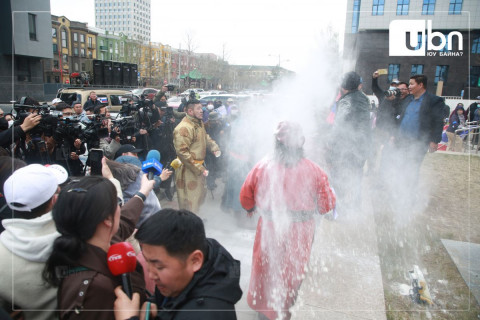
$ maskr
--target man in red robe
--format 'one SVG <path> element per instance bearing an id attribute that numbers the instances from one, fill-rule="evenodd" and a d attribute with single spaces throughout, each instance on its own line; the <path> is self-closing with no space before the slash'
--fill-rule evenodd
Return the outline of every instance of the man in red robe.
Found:
<path id="1" fill-rule="evenodd" d="M 308 263 L 315 230 L 314 213 L 325 214 L 334 208 L 336 199 L 324 171 L 318 165 L 303 157 L 303 145 L 305 140 L 300 125 L 285 121 L 280 122 L 275 133 L 275 151 L 273 157 L 262 160 L 250 171 L 242 187 L 240 194 L 240 202 L 250 215 L 257 212 L 261 215 L 258 222 L 254 246 L 251 276 L 247 300 L 250 307 L 260 313 L 260 316 L 269 319 L 290 319 L 291 315 L 289 310 L 295 302 L 299 288 L 305 275 L 305 269 Z"/>

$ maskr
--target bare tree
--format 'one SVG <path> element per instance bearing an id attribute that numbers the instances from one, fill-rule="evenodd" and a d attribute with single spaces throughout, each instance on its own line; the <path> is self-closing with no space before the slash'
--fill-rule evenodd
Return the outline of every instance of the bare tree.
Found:
<path id="1" fill-rule="evenodd" d="M 186 31 L 185 38 L 185 50 L 187 54 L 187 68 L 186 73 L 190 72 L 190 61 L 195 52 L 198 48 L 198 45 L 195 39 L 195 32 L 190 29 Z"/>

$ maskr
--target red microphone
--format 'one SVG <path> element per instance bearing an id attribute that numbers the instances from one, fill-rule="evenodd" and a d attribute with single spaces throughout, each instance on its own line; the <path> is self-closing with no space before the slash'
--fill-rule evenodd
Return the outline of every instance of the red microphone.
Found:
<path id="1" fill-rule="evenodd" d="M 132 298 L 132 291 L 130 279 L 130 273 L 135 271 L 136 265 L 136 254 L 131 244 L 127 242 L 122 242 L 111 245 L 107 254 L 107 260 L 109 269 L 111 273 L 115 276 L 121 276 L 122 280 L 122 286 L 123 290 L 130 299 Z"/>

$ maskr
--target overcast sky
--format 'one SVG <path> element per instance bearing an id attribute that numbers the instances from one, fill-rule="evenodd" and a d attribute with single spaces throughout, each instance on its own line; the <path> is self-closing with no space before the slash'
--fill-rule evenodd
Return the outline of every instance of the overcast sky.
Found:
<path id="1" fill-rule="evenodd" d="M 299 0 L 295 1 L 277 0 L 167 0 L 151 0 L 152 41 L 172 46 L 185 48 L 186 33 L 190 33 L 197 48 L 195 52 L 210 52 L 221 56 L 223 45 L 226 49 L 226 58 L 232 64 L 277 65 L 280 57 L 281 66 L 295 71 L 305 65 L 307 54 L 317 50 L 319 34 L 330 26 L 343 37 L 346 11 L 346 0 Z M 50 0 L 52 14 L 65 16 L 71 20 L 85 22 L 95 27 L 94 0 Z"/>

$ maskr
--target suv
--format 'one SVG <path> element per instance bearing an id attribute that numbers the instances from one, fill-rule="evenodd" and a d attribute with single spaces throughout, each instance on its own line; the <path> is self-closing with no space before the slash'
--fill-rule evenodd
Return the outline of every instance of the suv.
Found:
<path id="1" fill-rule="evenodd" d="M 57 94 L 57 98 L 59 98 L 66 103 L 70 105 L 75 101 L 79 101 L 83 106 L 87 100 L 91 91 L 95 91 L 97 95 L 97 99 L 104 105 L 112 112 L 119 112 L 122 107 L 122 103 L 124 99 L 121 98 L 131 92 L 126 90 L 118 89 L 106 89 L 84 88 L 72 88 L 64 88 L 59 90 Z"/>

